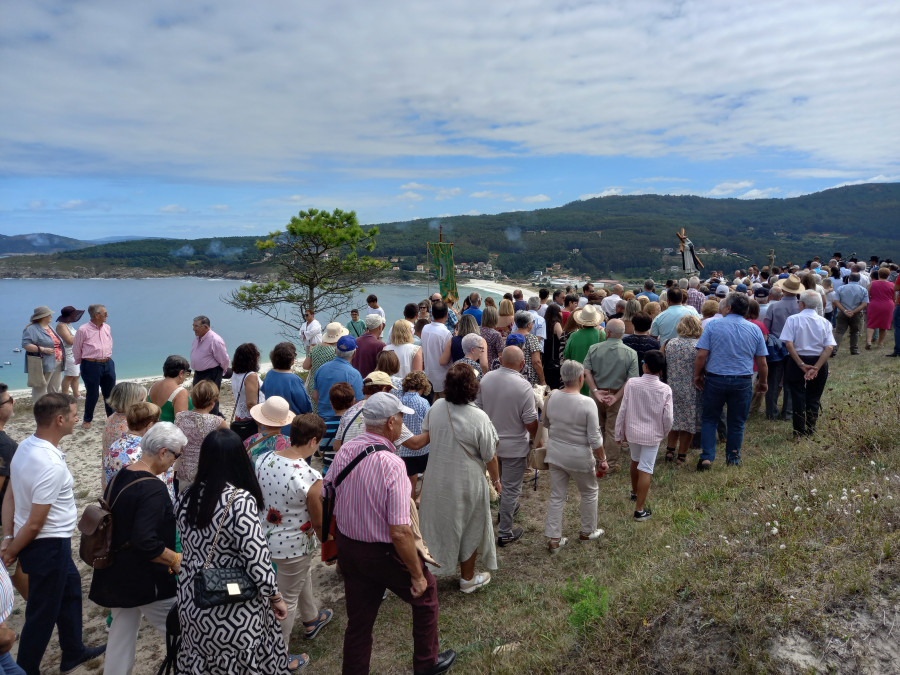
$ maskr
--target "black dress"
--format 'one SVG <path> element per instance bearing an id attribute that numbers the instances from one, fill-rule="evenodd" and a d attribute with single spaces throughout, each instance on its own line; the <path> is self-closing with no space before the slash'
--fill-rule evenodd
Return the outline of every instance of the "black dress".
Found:
<path id="1" fill-rule="evenodd" d="M 544 346 L 542 360 L 544 371 L 545 381 L 552 391 L 561 388 L 560 368 L 561 364 L 560 357 L 561 350 L 560 337 L 557 336 L 551 327 L 548 327 L 548 333 L 544 341 Z"/>
<path id="2" fill-rule="evenodd" d="M 116 553 L 113 564 L 106 569 L 94 570 L 89 593 L 90 600 L 105 608 L 133 608 L 174 597 L 176 593 L 176 581 L 165 564 L 150 562 L 166 549 L 175 550 L 175 519 L 172 504 L 165 483 L 149 472 L 123 469 L 116 474 L 108 495 L 108 503 L 112 504 L 125 487 L 131 485 L 116 502 L 113 511 L 113 549 Z M 134 484 L 142 478 L 153 478 Z"/>

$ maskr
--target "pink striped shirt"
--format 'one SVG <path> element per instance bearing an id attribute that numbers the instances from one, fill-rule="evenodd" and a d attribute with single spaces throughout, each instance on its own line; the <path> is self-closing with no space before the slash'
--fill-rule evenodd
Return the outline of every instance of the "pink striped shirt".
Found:
<path id="1" fill-rule="evenodd" d="M 338 528 L 342 534 L 357 541 L 391 543 L 389 525 L 410 525 L 410 483 L 403 460 L 395 454 L 395 447 L 389 440 L 377 434 L 366 432 L 341 446 L 324 480 L 327 484 L 332 482 L 349 463 L 368 446 L 381 444 L 387 446 L 391 452 L 381 451 L 373 453 L 359 463 L 337 489 L 335 516 Z"/>
<path id="2" fill-rule="evenodd" d="M 113 341 L 110 326 L 104 322 L 100 327 L 89 321 L 77 329 L 73 343 L 73 355 L 75 364 L 80 364 L 83 359 L 106 359 L 112 357 Z"/>
<path id="3" fill-rule="evenodd" d="M 666 384 L 661 382 L 657 375 L 644 374 L 639 378 L 632 378 L 626 381 L 621 405 L 615 425 L 615 438 L 619 443 L 623 440 L 644 446 L 658 445 L 671 429 L 673 421 L 672 389 Z"/>

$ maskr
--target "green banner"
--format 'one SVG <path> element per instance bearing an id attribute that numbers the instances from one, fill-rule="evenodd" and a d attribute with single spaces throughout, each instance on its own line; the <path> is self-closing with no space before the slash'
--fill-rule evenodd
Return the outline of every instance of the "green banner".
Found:
<path id="1" fill-rule="evenodd" d="M 443 299 L 448 302 L 457 302 L 458 296 L 453 258 L 452 243 L 428 243 L 428 250 L 435 268 L 440 288 L 440 292 Z"/>

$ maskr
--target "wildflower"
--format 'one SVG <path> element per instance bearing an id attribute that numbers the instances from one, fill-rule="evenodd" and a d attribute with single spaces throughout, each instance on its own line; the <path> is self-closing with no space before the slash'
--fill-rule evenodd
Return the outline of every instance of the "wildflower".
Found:
<path id="1" fill-rule="evenodd" d="M 816 490 L 815 488 L 811 490 L 810 493 L 812 496 L 816 496 L 817 494 L 817 488 Z"/>
<path id="2" fill-rule="evenodd" d="M 795 513 L 800 512 L 802 510 L 800 506 L 796 506 L 794 510 Z"/>
<path id="3" fill-rule="evenodd" d="M 875 466 L 876 464 L 874 460 L 870 460 L 870 465 Z"/>
<path id="4" fill-rule="evenodd" d="M 856 513 L 858 516 L 861 512 L 858 508 L 855 513 Z"/>
<path id="5" fill-rule="evenodd" d="M 771 534 L 773 535 L 777 535 L 779 532 L 778 528 L 777 527 L 773 527 L 771 530 Z"/>
<path id="6" fill-rule="evenodd" d="M 844 502 L 848 501 L 848 498 L 846 494 L 841 497 L 841 501 L 845 501 Z"/>
<path id="7" fill-rule="evenodd" d="M 786 549 L 786 545 L 785 544 L 781 544 L 779 547 L 780 550 L 784 550 Z"/>

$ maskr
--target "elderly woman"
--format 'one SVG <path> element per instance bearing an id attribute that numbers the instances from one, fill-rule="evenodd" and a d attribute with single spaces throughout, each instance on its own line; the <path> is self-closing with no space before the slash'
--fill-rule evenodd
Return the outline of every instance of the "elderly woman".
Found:
<path id="1" fill-rule="evenodd" d="M 635 298 L 633 297 L 626 301 L 622 318 L 625 325 L 625 336 L 630 335 L 634 333 L 634 327 L 632 321 L 634 316 L 642 310 L 641 303 Z"/>
<path id="2" fill-rule="evenodd" d="M 438 575 L 452 575 L 460 563 L 460 590 L 467 594 L 490 583 L 490 572 L 475 573 L 476 560 L 480 550 L 483 566 L 488 570 L 496 569 L 496 551 L 490 509 L 490 493 L 484 474 L 487 469 L 495 485 L 499 485 L 499 473 L 495 451 L 499 437 L 487 414 L 474 405 L 478 390 L 478 384 L 472 369 L 464 364 L 454 364 L 447 373 L 443 399 L 437 400 L 426 415 L 421 427 L 432 437 L 428 463 L 429 480 L 423 489 L 419 515 L 422 533 L 432 555 L 441 567 L 434 572 Z"/>
<path id="3" fill-rule="evenodd" d="M 180 412 L 176 414 L 175 424 L 184 433 L 188 440 L 181 457 L 176 464 L 175 469 L 179 492 L 187 489 L 194 480 L 202 442 L 209 433 L 219 428 L 227 428 L 228 424 L 223 418 L 210 413 L 219 399 L 219 389 L 212 380 L 201 380 L 193 385 L 191 392 L 193 409 Z"/>
<path id="4" fill-rule="evenodd" d="M 129 430 L 123 437 L 111 444 L 110 449 L 104 464 L 105 477 L 107 484 L 120 469 L 139 460 L 142 454 L 143 438 L 149 430 L 159 422 L 159 408 L 153 403 L 142 401 L 131 406 L 126 414 L 128 421 Z M 174 482 L 174 471 L 170 468 L 158 475 L 159 479 L 165 483 L 171 502 L 175 501 Z M 171 448 L 180 454 L 183 445 L 176 448 Z"/>
<path id="5" fill-rule="evenodd" d="M 490 365 L 496 357 L 498 359 L 503 348 L 503 338 L 497 328 L 499 324 L 499 314 L 497 308 L 491 306 L 487 306 L 483 309 L 480 333 L 482 338 L 484 338 L 487 348 L 487 360 Z"/>
<path id="6" fill-rule="evenodd" d="M 581 496 L 580 509 L 581 516 L 579 541 L 597 540 L 604 532 L 597 528 L 598 488 L 595 473 L 597 463 L 602 471 L 608 470 L 596 404 L 591 399 L 582 395 L 581 390 L 584 383 L 584 366 L 577 361 L 565 360 L 560 367 L 560 375 L 564 386 L 562 390 L 553 392 L 544 405 L 543 424 L 548 430 L 546 461 L 550 468 L 550 495 L 545 523 L 545 535 L 548 539 L 548 549 L 553 555 L 569 541 L 562 534 L 562 513 L 570 480 L 574 480 Z"/>
<path id="7" fill-rule="evenodd" d="M 234 413 L 230 428 L 244 440 L 255 434 L 258 430 L 256 423 L 250 415 L 250 409 L 264 400 L 265 396 L 260 391 L 259 365 L 260 352 L 254 343 L 243 343 L 236 348 L 232 362 L 232 370 L 231 385 L 234 398 Z"/>
<path id="8" fill-rule="evenodd" d="M 328 323 L 321 337 L 321 343 L 315 344 L 310 348 L 305 359 L 302 364 L 302 368 L 308 372 L 306 379 L 306 390 L 312 404 L 312 412 L 317 412 L 317 403 L 312 397 L 312 393 L 315 389 L 314 382 L 315 373 L 320 366 L 334 359 L 336 352 L 336 342 L 343 336 L 349 333 L 348 329 L 337 322 Z"/>
<path id="9" fill-rule="evenodd" d="M 291 342 L 281 342 L 275 346 L 270 354 L 270 358 L 273 368 L 266 375 L 261 389 L 266 398 L 278 396 L 287 401 L 291 411 L 295 414 L 312 412 L 312 403 L 306 391 L 304 382 L 293 370 L 296 357 L 296 348 Z M 282 435 L 289 435 L 289 423 L 282 428 Z"/>
<path id="10" fill-rule="evenodd" d="M 23 329 L 21 345 L 25 352 L 25 364 L 24 371 L 28 376 L 28 384 L 31 388 L 32 403 L 47 393 L 58 393 L 66 363 L 64 345 L 59 335 L 50 326 L 53 312 L 46 305 L 35 308 L 28 325 Z"/>
<path id="11" fill-rule="evenodd" d="M 401 380 L 411 371 L 418 371 L 423 369 L 423 353 L 419 345 L 414 344 L 412 327 L 407 319 L 399 319 L 393 325 L 390 335 L 390 344 L 384 347 L 383 352 L 391 352 L 395 353 L 399 362 L 399 369 L 396 374 Z"/>
<path id="12" fill-rule="evenodd" d="M 128 431 L 128 425 L 126 415 L 127 410 L 134 404 L 144 401 L 148 394 L 147 389 L 141 385 L 133 382 L 119 382 L 112 390 L 106 402 L 115 412 L 107 418 L 102 434 L 102 445 L 101 464 L 105 463 L 106 457 L 113 442 L 123 437 Z M 107 485 L 105 470 L 102 474 L 102 486 Z"/>
<path id="13" fill-rule="evenodd" d="M 677 336 L 663 345 L 662 351 L 666 358 L 667 370 L 667 382 L 672 389 L 673 409 L 673 424 L 668 436 L 667 444 L 666 461 L 671 461 L 674 457 L 678 466 L 686 462 L 688 450 L 695 433 L 699 432 L 701 427 L 702 392 L 694 386 L 694 368 L 697 342 L 702 332 L 701 322 L 695 315 L 685 315 L 676 326 Z"/>
<path id="14" fill-rule="evenodd" d="M 148 400 L 158 406 L 161 410 L 160 421 L 174 422 L 177 413 L 190 409 L 192 405 L 187 391 L 182 386 L 191 372 L 190 364 L 185 357 L 177 355 L 171 355 L 166 358 L 163 367 L 164 380 L 154 384 L 149 391 Z"/>
<path id="15" fill-rule="evenodd" d="M 285 449 L 290 445 L 289 437 L 284 435 L 283 430 L 286 426 L 288 430 L 295 415 L 290 409 L 288 402 L 280 396 L 272 396 L 250 410 L 251 417 L 257 422 L 260 431 L 244 440 L 243 444 L 254 463 L 257 458 L 272 451 Z"/>
<path id="16" fill-rule="evenodd" d="M 541 346 L 539 338 L 531 333 L 534 323 L 534 315 L 528 311 L 522 310 L 515 313 L 515 329 L 512 334 L 518 334 L 524 336 L 524 341 L 521 345 L 525 358 L 525 365 L 522 371 L 523 376 L 533 385 L 539 384 L 544 386 L 545 380 L 541 356 Z"/>
<path id="17" fill-rule="evenodd" d="M 497 329 L 504 338 L 514 327 L 514 320 L 515 310 L 513 301 L 504 297 L 500 302 L 498 310 L 499 314 L 498 319 L 498 324 Z"/>
<path id="18" fill-rule="evenodd" d="M 169 422 L 156 425 L 143 436 L 140 457 L 117 473 L 105 491 L 105 501 L 112 506 L 112 513 L 116 526 L 113 531 L 112 548 L 117 552 L 111 566 L 93 571 L 88 597 L 99 606 L 111 608 L 112 617 L 105 659 L 104 673 L 130 673 L 134 664 L 137 636 L 142 616 L 159 631 L 164 642 L 166 634 L 166 618 L 175 601 L 176 575 L 181 572 L 181 554 L 176 552 L 176 530 L 172 502 L 164 484 L 154 477 L 168 473 L 186 441 L 183 434 Z"/>
<path id="19" fill-rule="evenodd" d="M 287 607 L 278 589 L 268 544 L 261 525 L 260 512 L 264 507 L 262 492 L 250 461 L 238 435 L 227 429 L 219 429 L 207 436 L 202 445 L 195 483 L 179 497 L 175 510 L 177 526 L 181 533 L 184 553 L 177 589 L 177 605 L 182 634 L 177 666 L 179 672 L 218 675 L 286 673 L 288 669 L 288 656 L 279 622 L 287 618 Z M 243 569 L 257 590 L 255 596 L 247 601 L 204 608 L 198 605 L 196 579 L 202 571 L 209 556 L 212 568 L 238 567 Z"/>
<path id="20" fill-rule="evenodd" d="M 285 645 L 289 644 L 298 608 L 307 639 L 314 639 L 334 615 L 331 609 L 319 610 L 314 598 L 311 571 L 315 552 L 318 546 L 317 534 L 321 535 L 322 503 L 321 496 L 322 476 L 305 461 L 315 452 L 325 434 L 325 424 L 317 414 L 296 415 L 291 424 L 290 446 L 261 456 L 255 465 L 266 511 L 260 514 L 275 567 L 277 583 L 287 606 L 287 617 L 280 623 Z M 300 668 L 308 662 L 308 656 L 301 654 L 289 656 L 291 669 Z"/>
<path id="21" fill-rule="evenodd" d="M 80 366 L 74 362 L 73 349 L 74 340 L 76 331 L 72 329 L 72 324 L 78 322 L 83 315 L 85 310 L 79 310 L 72 306 L 66 306 L 61 310 L 61 314 L 56 319 L 57 323 L 56 330 L 63 343 L 63 347 L 65 354 L 65 363 L 61 386 L 61 393 L 67 394 L 70 388 L 73 396 L 79 398 L 78 383 L 80 375 Z"/>
<path id="22" fill-rule="evenodd" d="M 644 310 L 651 318 L 651 322 L 657 316 L 661 313 L 662 309 L 660 302 L 656 301 L 650 301 L 645 305 Z"/>
<path id="23" fill-rule="evenodd" d="M 866 349 L 871 349 L 875 329 L 879 332 L 875 347 L 882 348 L 888 331 L 892 326 L 894 307 L 894 285 L 887 280 L 890 275 L 890 268 L 883 267 L 878 270 L 878 280 L 872 280 L 869 289 L 869 303 L 866 309 Z"/>
<path id="24" fill-rule="evenodd" d="M 480 339 L 480 329 L 474 316 L 467 314 L 461 317 L 457 329 L 457 334 L 452 337 L 446 344 L 439 360 L 440 365 L 447 366 L 456 363 L 465 357 L 466 353 L 462 346 L 462 341 L 465 336 L 469 334 L 476 334 Z"/>
<path id="25" fill-rule="evenodd" d="M 488 362 L 486 356 L 486 346 L 485 341 L 481 336 L 474 333 L 471 333 L 464 336 L 461 341 L 464 357 L 457 362 L 464 363 L 471 366 L 476 375 L 476 379 L 480 381 L 482 374 L 488 370 Z"/>

